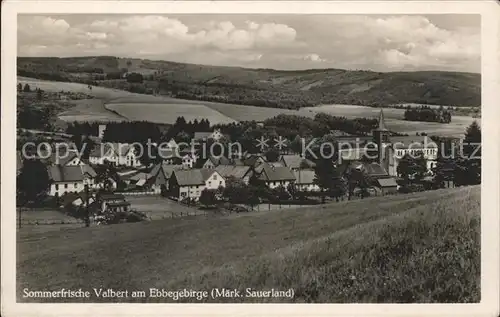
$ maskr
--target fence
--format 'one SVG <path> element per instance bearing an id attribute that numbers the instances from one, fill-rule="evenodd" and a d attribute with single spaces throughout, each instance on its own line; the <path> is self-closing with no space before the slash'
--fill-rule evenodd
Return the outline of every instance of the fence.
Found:
<path id="1" fill-rule="evenodd" d="M 152 191 L 141 191 L 139 192 L 115 192 L 115 194 L 117 194 L 127 196 L 147 196 L 160 195 L 160 192 Z"/>

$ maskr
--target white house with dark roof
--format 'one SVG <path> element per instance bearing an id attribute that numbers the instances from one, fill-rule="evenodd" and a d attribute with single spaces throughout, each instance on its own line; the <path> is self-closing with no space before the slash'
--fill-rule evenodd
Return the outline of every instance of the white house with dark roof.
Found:
<path id="1" fill-rule="evenodd" d="M 266 186 L 272 189 L 277 188 L 281 186 L 287 188 L 290 183 L 295 182 L 296 178 L 295 176 L 289 168 L 284 166 L 273 166 L 266 163 L 259 165 L 255 170 L 257 179 L 264 182 Z"/>
<path id="2" fill-rule="evenodd" d="M 315 163 L 308 159 L 304 158 L 297 154 L 288 154 L 286 155 L 281 155 L 279 162 L 293 171 L 303 168 L 308 169 L 315 167 Z"/>
<path id="3" fill-rule="evenodd" d="M 227 180 L 227 179 L 232 177 L 233 178 L 243 181 L 245 184 L 249 184 L 250 179 L 253 174 L 253 170 L 250 166 L 246 166 L 224 165 L 220 165 L 215 168 L 215 170 L 222 176 Z"/>
<path id="4" fill-rule="evenodd" d="M 87 184 L 91 188 L 95 187 L 94 179 L 97 173 L 88 165 L 68 166 L 56 165 L 52 165 L 48 167 L 48 174 L 51 181 L 49 192 L 49 196 L 54 196 L 57 194 L 60 196 L 66 193 L 73 192 L 82 192 Z"/>
<path id="5" fill-rule="evenodd" d="M 294 170 L 293 172 L 295 176 L 295 181 L 294 183 L 297 190 L 302 191 L 316 192 L 321 190 L 321 188 L 314 182 L 315 176 L 315 171 L 311 169 L 297 169 L 299 170 Z"/>
<path id="6" fill-rule="evenodd" d="M 220 130 L 221 129 L 214 129 L 214 131 L 212 132 L 195 132 L 193 138 L 196 141 L 205 141 L 209 139 L 214 139 L 212 140 L 218 141 L 223 137 L 228 137 L 228 136 L 223 134 Z"/>
<path id="7" fill-rule="evenodd" d="M 99 145 L 90 153 L 89 158 L 90 163 L 95 164 L 104 164 L 105 161 L 109 161 L 111 163 L 116 166 L 122 166 L 137 167 L 141 166 L 137 151 L 133 145 L 124 143 L 104 143 Z"/>
<path id="8" fill-rule="evenodd" d="M 169 191 L 172 197 L 181 200 L 188 198 L 191 199 L 198 200 L 201 194 L 204 189 L 217 189 L 220 187 L 225 187 L 225 179 L 216 170 L 200 169 L 192 169 L 188 170 L 177 170 L 173 171 L 169 180 Z"/>
<path id="9" fill-rule="evenodd" d="M 229 159 L 223 156 L 209 156 L 208 158 L 203 165 L 202 168 L 208 169 L 212 169 L 215 168 L 220 165 L 228 165 L 232 162 Z"/>

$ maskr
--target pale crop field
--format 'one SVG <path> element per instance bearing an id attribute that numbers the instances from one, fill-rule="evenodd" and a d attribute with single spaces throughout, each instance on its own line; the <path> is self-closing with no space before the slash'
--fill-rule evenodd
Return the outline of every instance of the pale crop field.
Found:
<path id="1" fill-rule="evenodd" d="M 200 104 L 190 104 L 168 103 L 159 104 L 147 103 L 112 103 L 106 105 L 106 108 L 115 111 L 120 114 L 131 120 L 146 121 L 157 123 L 170 124 L 175 123 L 178 117 L 184 117 L 187 122 L 191 121 L 204 119 L 208 119 L 211 124 L 228 124 L 236 121 L 210 108 Z"/>
<path id="2" fill-rule="evenodd" d="M 213 124 L 224 124 L 242 121 L 263 121 L 281 114 L 303 116 L 312 118 L 319 112 L 350 118 L 378 118 L 380 108 L 350 105 L 322 105 L 315 107 L 308 107 L 294 110 L 219 103 L 212 102 L 184 100 L 166 97 L 131 93 L 126 91 L 94 86 L 91 91 L 87 85 L 76 83 L 54 82 L 18 77 L 18 82 L 24 84 L 28 83 L 32 88 L 40 88 L 44 90 L 57 92 L 62 90 L 84 93 L 95 96 L 96 100 L 82 100 L 77 102 L 75 108 L 60 114 L 60 118 L 65 121 L 106 121 L 143 120 L 157 123 L 168 124 L 174 123 L 178 117 L 182 116 L 188 121 L 207 119 Z M 425 132 L 431 135 L 456 136 L 463 136 L 465 129 L 476 119 L 466 116 L 453 116 L 451 123 L 445 124 L 430 122 L 415 122 L 403 120 L 404 109 L 384 108 L 384 114 L 388 128 L 393 131 L 412 135 L 418 132 Z"/>

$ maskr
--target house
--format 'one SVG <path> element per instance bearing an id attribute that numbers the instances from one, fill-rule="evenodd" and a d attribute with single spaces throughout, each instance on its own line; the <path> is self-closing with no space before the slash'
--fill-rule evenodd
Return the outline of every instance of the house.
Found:
<path id="1" fill-rule="evenodd" d="M 177 199 L 182 200 L 187 198 L 191 199 L 198 200 L 201 194 L 204 189 L 217 189 L 220 187 L 225 187 L 225 179 L 216 170 L 200 169 L 192 169 L 188 170 L 174 170 L 169 180 L 169 191 L 171 196 Z"/>
<path id="2" fill-rule="evenodd" d="M 266 159 L 263 155 L 259 154 L 250 154 L 243 158 L 243 164 L 246 166 L 256 167 L 264 163 L 266 163 Z"/>
<path id="3" fill-rule="evenodd" d="M 70 166 L 52 165 L 48 167 L 48 174 L 51 181 L 49 192 L 49 196 L 61 196 L 66 193 L 73 192 L 80 192 L 84 190 L 86 185 L 93 189 L 96 185 L 94 179 L 97 173 L 88 165 Z"/>
<path id="4" fill-rule="evenodd" d="M 280 159 L 279 160 L 283 165 L 287 167 L 293 171 L 303 168 L 308 169 L 315 167 L 315 163 L 308 159 L 304 158 L 297 154 L 291 154 L 289 155 L 281 155 Z"/>
<path id="5" fill-rule="evenodd" d="M 87 195 L 84 190 L 83 192 L 76 193 L 70 192 L 63 194 L 60 198 L 59 203 L 60 201 L 60 206 L 64 207 L 70 205 L 74 206 L 75 207 L 86 206 L 87 202 Z M 94 196 L 90 193 L 89 194 L 88 200 L 89 206 L 93 204 L 95 200 Z"/>
<path id="6" fill-rule="evenodd" d="M 164 192 L 168 191 L 169 180 L 173 172 L 182 168 L 181 166 L 170 165 L 166 164 L 156 164 L 153 168 L 148 175 L 148 184 L 153 191 L 158 194 Z"/>
<path id="7" fill-rule="evenodd" d="M 218 165 L 215 169 L 218 173 L 226 179 L 231 178 L 231 177 L 236 179 L 241 180 L 246 184 L 249 184 L 250 179 L 253 173 L 252 167 L 248 166 L 244 166 L 224 165 Z"/>
<path id="8" fill-rule="evenodd" d="M 398 189 L 398 185 L 395 179 L 393 178 L 384 178 L 380 179 L 375 180 L 377 181 L 376 185 L 381 191 L 383 195 L 392 194 L 397 193 Z"/>
<path id="9" fill-rule="evenodd" d="M 53 165 L 72 166 L 85 165 L 86 163 L 80 158 L 78 153 L 75 151 L 70 151 L 67 153 L 63 154 L 59 154 L 53 153 L 51 156 L 50 160 Z"/>
<path id="10" fill-rule="evenodd" d="M 208 169 L 212 169 L 220 165 L 230 165 L 231 162 L 232 161 L 227 158 L 223 156 L 209 156 L 209 157 L 205 162 L 202 167 L 203 168 Z"/>
<path id="11" fill-rule="evenodd" d="M 295 181 L 296 177 L 288 167 L 278 167 L 272 166 L 266 163 L 265 162 L 262 166 L 255 169 L 257 179 L 265 183 L 269 188 L 273 189 L 281 186 L 287 188 L 289 184 Z"/>
<path id="12" fill-rule="evenodd" d="M 104 133 L 105 133 L 107 127 L 106 124 L 99 124 L 98 129 L 98 135 L 99 139 L 102 139 L 104 137 Z"/>
<path id="13" fill-rule="evenodd" d="M 315 176 L 315 171 L 310 169 L 301 169 L 297 170 L 294 170 L 293 172 L 295 176 L 295 183 L 294 181 L 295 186 L 298 191 L 305 191 L 314 192 L 321 191 L 321 188 L 314 182 Z"/>
<path id="14" fill-rule="evenodd" d="M 141 166 L 141 164 L 136 150 L 134 146 L 129 144 L 123 143 L 106 143 L 98 145 L 90 154 L 89 157 L 89 162 L 93 164 L 104 164 L 105 161 L 108 161 L 112 164 L 116 166 L 124 166 L 137 167 Z"/>
<path id="15" fill-rule="evenodd" d="M 192 169 L 196 163 L 197 162 L 197 158 L 196 154 L 190 153 L 186 154 L 182 157 L 182 163 L 183 168 L 188 169 Z"/>
<path id="16" fill-rule="evenodd" d="M 223 133 L 219 130 L 221 129 L 214 129 L 214 131 L 212 132 L 195 132 L 193 138 L 196 141 L 205 141 L 209 139 L 212 139 L 216 141 L 218 141 L 223 137 L 230 139 L 229 138 L 227 135 L 221 134 Z"/>
<path id="17" fill-rule="evenodd" d="M 98 205 L 99 203 L 101 213 L 108 212 L 116 212 L 125 211 L 125 212 L 130 210 L 130 202 L 126 201 L 124 195 L 112 194 L 100 194 L 97 198 Z"/>

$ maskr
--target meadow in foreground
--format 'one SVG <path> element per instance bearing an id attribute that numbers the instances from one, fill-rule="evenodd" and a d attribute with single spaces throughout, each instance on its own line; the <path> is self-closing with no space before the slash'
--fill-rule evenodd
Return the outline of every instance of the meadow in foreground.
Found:
<path id="1" fill-rule="evenodd" d="M 355 201 L 275 212 L 264 212 L 235 218 L 203 217 L 158 220 L 146 223 L 63 230 L 58 232 L 32 233 L 24 231 L 18 233 L 17 281 L 19 294 L 23 288 L 39 290 L 110 288 L 146 291 L 150 288 L 208 290 L 215 288 L 294 289 L 295 298 L 254 298 L 218 299 L 222 301 L 275 301 L 340 303 L 355 302 L 478 302 L 480 298 L 480 188 L 476 186 L 386 197 L 378 197 Z M 136 299 L 130 298 L 93 298 L 89 301 L 148 302 L 165 302 L 169 299 L 149 298 Z M 79 298 L 65 301 L 84 301 Z"/>

